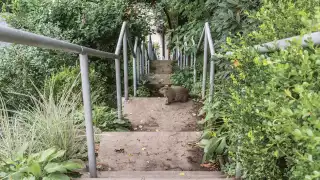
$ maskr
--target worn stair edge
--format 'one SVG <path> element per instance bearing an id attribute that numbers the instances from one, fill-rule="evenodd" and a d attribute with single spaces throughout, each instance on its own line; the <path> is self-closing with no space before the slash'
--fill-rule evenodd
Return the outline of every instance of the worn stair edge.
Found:
<path id="1" fill-rule="evenodd" d="M 149 84 L 158 85 L 165 85 L 172 84 L 171 81 L 171 74 L 149 74 L 147 78 L 149 82 Z"/>
<path id="2" fill-rule="evenodd" d="M 111 171 L 187 171 L 206 171 L 207 169 L 200 166 L 203 152 L 200 148 L 194 144 L 200 140 L 201 132 L 108 132 L 101 135 L 98 161 Z"/>
<path id="3" fill-rule="evenodd" d="M 227 177 L 221 173 L 223 172 L 217 171 L 101 171 L 99 172 L 98 173 L 98 177 L 101 178 L 152 178 L 174 178 L 178 179 L 191 178 L 223 178 Z M 88 178 L 88 175 L 85 175 L 81 178 Z"/>

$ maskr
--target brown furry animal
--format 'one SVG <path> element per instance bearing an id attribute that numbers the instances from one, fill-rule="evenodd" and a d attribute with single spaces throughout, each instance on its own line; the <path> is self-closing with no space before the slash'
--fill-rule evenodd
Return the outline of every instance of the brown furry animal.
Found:
<path id="1" fill-rule="evenodd" d="M 173 102 L 187 102 L 189 97 L 189 94 L 188 89 L 185 88 L 181 86 L 175 86 L 167 85 L 163 87 L 159 90 L 159 93 L 163 94 L 167 99 L 165 104 L 168 105 Z"/>

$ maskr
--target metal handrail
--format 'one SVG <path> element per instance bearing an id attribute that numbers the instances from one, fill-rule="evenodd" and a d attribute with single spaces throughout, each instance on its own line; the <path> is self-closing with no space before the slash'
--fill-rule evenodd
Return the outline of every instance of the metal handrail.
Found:
<path id="1" fill-rule="evenodd" d="M 275 51 L 279 49 L 284 49 L 291 45 L 290 44 L 289 41 L 292 41 L 296 39 L 301 39 L 301 46 L 303 47 L 307 47 L 308 45 L 308 43 L 306 41 L 310 40 L 314 43 L 312 44 L 319 45 L 320 43 L 320 32 L 313 32 L 315 33 L 307 34 L 303 35 L 302 37 L 300 36 L 296 36 L 279 40 L 274 41 L 266 43 L 259 45 L 254 45 L 253 48 L 257 50 L 260 53 L 267 53 Z M 226 55 L 231 55 L 234 53 L 232 52 L 226 52 Z"/>
<path id="2" fill-rule="evenodd" d="M 0 41 L 11 43 L 26 45 L 43 48 L 61 50 L 66 52 L 79 53 L 81 76 L 83 101 L 85 120 L 88 151 L 89 168 L 90 176 L 94 178 L 97 177 L 96 166 L 96 161 L 94 145 L 94 137 L 92 119 L 92 113 L 90 89 L 89 76 L 89 66 L 88 55 L 107 58 L 115 59 L 116 79 L 117 99 L 118 119 L 122 120 L 122 100 L 121 91 L 120 58 L 121 48 L 123 49 L 124 67 L 124 90 L 125 100 L 128 100 L 128 52 L 127 45 L 131 49 L 133 57 L 134 95 L 136 97 L 137 86 L 137 82 L 142 74 L 149 73 L 150 64 L 149 63 L 150 58 L 147 52 L 146 47 L 143 41 L 141 42 L 141 46 L 138 45 L 138 38 L 135 38 L 135 45 L 132 44 L 127 22 L 123 22 L 116 48 L 115 53 L 111 53 L 97 50 L 60 40 L 12 28 L 0 26 Z M 138 64 L 139 68 L 136 68 Z M 140 67 L 142 71 L 139 71 Z M 149 41 L 151 41 L 150 37 Z"/>
<path id="3" fill-rule="evenodd" d="M 194 41 L 193 44 L 196 48 L 196 51 L 192 54 L 194 59 L 193 64 L 194 83 L 196 83 L 197 78 L 196 75 L 196 55 L 199 50 L 201 46 L 202 42 L 204 42 L 204 62 L 203 66 L 202 85 L 201 95 L 203 100 L 205 98 L 206 82 L 207 76 L 206 78 L 208 55 L 208 44 L 209 48 L 211 57 L 210 64 L 210 79 L 209 102 L 211 102 L 213 98 L 214 88 L 214 61 L 213 59 L 215 55 L 214 45 L 211 34 L 210 29 L 209 23 L 206 22 L 200 36 L 199 42 L 195 45 Z M 285 49 L 290 45 L 289 41 L 296 39 L 301 39 L 302 47 L 307 47 L 308 45 L 307 40 L 311 40 L 316 45 L 320 45 L 320 32 L 313 32 L 315 33 L 308 34 L 301 36 L 296 36 L 262 44 L 253 46 L 259 53 L 263 53 L 272 52 L 279 49 Z M 178 45 L 176 54 L 178 54 L 177 59 L 179 67 L 182 68 L 181 64 L 186 55 L 181 49 Z M 227 52 L 226 55 L 232 55 L 234 52 Z"/>
<path id="4" fill-rule="evenodd" d="M 78 45 L 48 37 L 20 30 L 8 27 L 1 26 L 0 29 L 0 41 L 11 43 L 26 45 L 43 48 L 61 50 L 67 52 L 77 53 L 81 54 L 85 54 L 99 57 L 108 58 L 115 59 L 113 58 L 118 58 L 118 55 L 111 53 L 97 50 Z"/>

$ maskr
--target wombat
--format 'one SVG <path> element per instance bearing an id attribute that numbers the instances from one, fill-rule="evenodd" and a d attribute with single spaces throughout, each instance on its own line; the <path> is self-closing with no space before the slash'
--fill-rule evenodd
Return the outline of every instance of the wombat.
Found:
<path id="1" fill-rule="evenodd" d="M 167 99 L 165 104 L 168 105 L 173 102 L 187 102 L 189 97 L 190 97 L 189 94 L 188 89 L 185 88 L 181 86 L 170 86 L 167 85 L 163 87 L 159 90 L 159 93 L 163 94 Z"/>

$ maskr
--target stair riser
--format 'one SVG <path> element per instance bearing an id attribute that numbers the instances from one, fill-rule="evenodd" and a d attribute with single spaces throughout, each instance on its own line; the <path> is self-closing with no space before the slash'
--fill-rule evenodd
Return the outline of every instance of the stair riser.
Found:
<path id="1" fill-rule="evenodd" d="M 171 74 L 172 72 L 172 61 L 151 61 L 150 66 L 150 71 L 151 73 L 160 74 Z"/>

